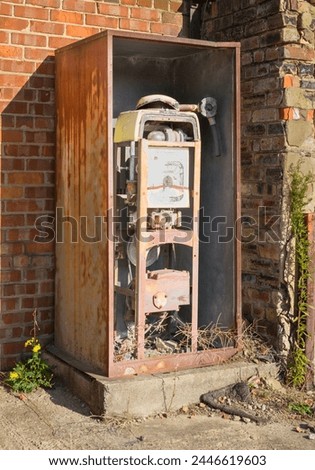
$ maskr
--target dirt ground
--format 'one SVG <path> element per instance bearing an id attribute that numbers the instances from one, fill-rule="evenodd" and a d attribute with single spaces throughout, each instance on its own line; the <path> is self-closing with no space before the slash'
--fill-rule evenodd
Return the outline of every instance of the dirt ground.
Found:
<path id="1" fill-rule="evenodd" d="M 0 449 L 18 450 L 45 449 L 94 449 L 129 450 L 144 449 L 176 449 L 201 450 L 205 449 L 228 450 L 241 449 L 252 450 L 290 449 L 301 450 L 315 450 L 315 411 L 315 392 L 301 393 L 292 392 L 274 384 L 260 384 L 251 391 L 254 405 L 241 405 L 250 413 L 258 414 L 267 420 L 266 424 L 258 425 L 254 422 L 246 422 L 220 411 L 211 409 L 207 406 L 198 404 L 184 408 L 177 412 L 141 419 L 128 419 L 127 416 L 119 419 L 96 417 L 91 414 L 87 406 L 74 396 L 61 383 L 57 383 L 52 390 L 40 389 L 28 395 L 15 394 L 0 385 Z M 292 406 L 299 410 L 292 410 Z M 222 397 L 223 402 L 227 399 Z"/>

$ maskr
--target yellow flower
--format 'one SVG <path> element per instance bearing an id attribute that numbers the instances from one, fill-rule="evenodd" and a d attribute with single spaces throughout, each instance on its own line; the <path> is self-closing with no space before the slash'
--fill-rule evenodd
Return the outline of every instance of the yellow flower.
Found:
<path id="1" fill-rule="evenodd" d="M 10 372 L 9 377 L 11 380 L 15 380 L 19 378 L 19 374 L 16 372 Z"/>
<path id="2" fill-rule="evenodd" d="M 35 353 L 39 352 L 41 349 L 41 348 L 40 344 L 36 344 L 33 348 L 32 351 Z"/>
<path id="3" fill-rule="evenodd" d="M 32 338 L 28 340 L 25 342 L 25 347 L 32 346 L 34 344 L 35 338 Z"/>

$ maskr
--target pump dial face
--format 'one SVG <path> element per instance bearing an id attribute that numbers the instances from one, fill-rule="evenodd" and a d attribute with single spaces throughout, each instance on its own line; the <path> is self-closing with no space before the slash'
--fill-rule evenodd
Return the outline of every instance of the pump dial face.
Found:
<path id="1" fill-rule="evenodd" d="M 165 148 L 151 147 L 148 150 L 147 185 L 147 208 L 180 208 L 189 207 L 189 149 L 185 148 Z"/>

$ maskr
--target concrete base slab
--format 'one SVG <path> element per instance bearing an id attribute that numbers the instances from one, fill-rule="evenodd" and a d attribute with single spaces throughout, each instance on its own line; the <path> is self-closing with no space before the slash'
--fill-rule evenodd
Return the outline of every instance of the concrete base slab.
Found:
<path id="1" fill-rule="evenodd" d="M 198 403 L 202 394 L 245 380 L 254 375 L 266 377 L 278 377 L 278 366 L 273 363 L 260 363 L 230 362 L 224 364 L 175 372 L 115 379 L 110 379 L 80 370 L 63 357 L 58 357 L 52 348 L 49 353 L 45 353 L 45 358 L 54 369 L 55 375 L 60 377 L 74 394 L 87 403 L 93 413 L 98 415 L 115 416 L 145 417 L 159 413 L 178 410 L 183 406 Z"/>

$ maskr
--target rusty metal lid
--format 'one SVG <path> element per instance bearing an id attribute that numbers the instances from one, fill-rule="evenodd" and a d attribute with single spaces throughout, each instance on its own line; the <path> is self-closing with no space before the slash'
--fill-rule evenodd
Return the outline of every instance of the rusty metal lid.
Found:
<path id="1" fill-rule="evenodd" d="M 158 94 L 153 94 L 151 95 L 147 95 L 139 99 L 138 103 L 137 101 L 136 109 L 151 108 L 163 108 L 170 109 L 179 110 L 179 105 L 178 101 L 173 98 L 166 95 Z"/>

